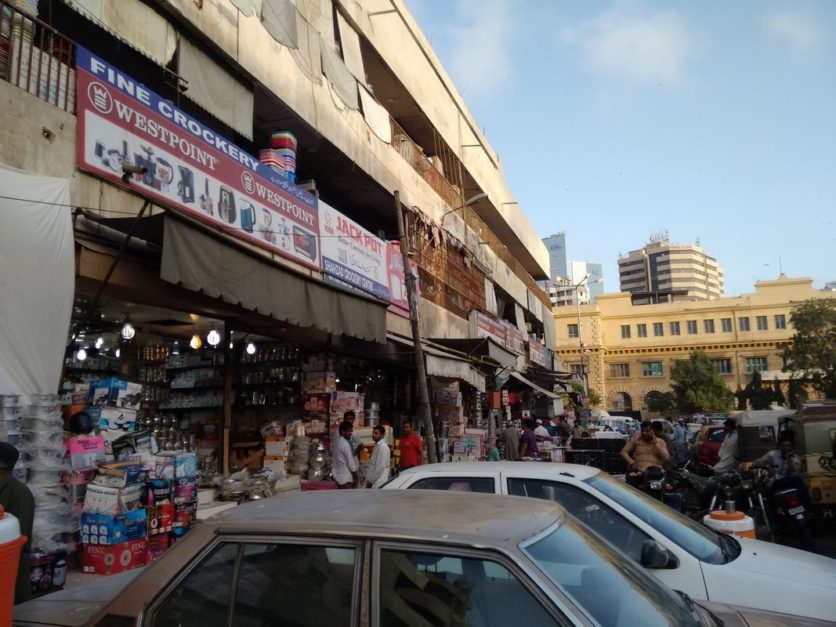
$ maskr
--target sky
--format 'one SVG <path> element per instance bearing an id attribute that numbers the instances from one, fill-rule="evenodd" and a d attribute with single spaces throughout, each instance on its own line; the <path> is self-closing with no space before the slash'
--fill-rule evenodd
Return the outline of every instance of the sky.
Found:
<path id="1" fill-rule="evenodd" d="M 645 245 L 653 232 L 668 231 L 671 243 L 698 243 L 724 267 L 726 295 L 753 292 L 755 281 L 785 275 L 811 277 L 817 289 L 836 279 L 836 0 L 613 0 L 405 0 L 501 161 L 509 187 L 541 238 L 565 230 L 568 259 L 603 263 L 605 292 L 618 291 L 617 258 Z"/>

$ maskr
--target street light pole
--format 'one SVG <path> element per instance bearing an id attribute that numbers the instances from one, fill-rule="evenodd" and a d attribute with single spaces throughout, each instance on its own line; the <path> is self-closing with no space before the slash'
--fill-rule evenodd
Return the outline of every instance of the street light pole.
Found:
<path id="1" fill-rule="evenodd" d="M 586 410 L 588 402 L 588 387 L 586 375 L 584 358 L 585 356 L 584 345 L 582 337 L 582 327 L 580 309 L 580 288 L 589 277 L 588 272 L 578 283 L 573 286 L 575 294 L 577 317 L 578 336 L 579 342 L 580 366 L 580 371 L 582 382 L 583 395 L 582 400 L 582 405 Z"/>

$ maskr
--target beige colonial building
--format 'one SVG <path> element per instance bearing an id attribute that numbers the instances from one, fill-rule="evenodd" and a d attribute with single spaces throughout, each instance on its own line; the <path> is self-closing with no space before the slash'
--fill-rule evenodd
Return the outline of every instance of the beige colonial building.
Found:
<path id="1" fill-rule="evenodd" d="M 641 410 L 647 393 L 670 391 L 670 373 L 675 363 L 697 350 L 707 352 L 731 390 L 747 385 L 756 369 L 768 381 L 788 378 L 781 370 L 783 345 L 791 338 L 790 314 L 793 305 L 808 299 L 832 297 L 832 293 L 814 289 L 810 278 L 788 278 L 783 275 L 776 280 L 758 281 L 754 293 L 710 300 L 675 302 L 647 305 L 632 305 L 630 293 L 605 294 L 598 297 L 597 303 L 584 305 L 579 308 L 553 308 L 557 340 L 555 350 L 562 362 L 562 369 L 581 373 L 582 358 L 589 386 L 600 394 L 603 406 L 610 411 Z"/>

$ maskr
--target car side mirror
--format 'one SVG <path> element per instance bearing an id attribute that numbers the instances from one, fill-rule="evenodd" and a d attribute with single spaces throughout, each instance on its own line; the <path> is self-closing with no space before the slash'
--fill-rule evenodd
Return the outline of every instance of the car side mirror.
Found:
<path id="1" fill-rule="evenodd" d="M 641 551 L 641 565 L 646 568 L 651 569 L 673 569 L 679 566 L 679 559 L 656 541 L 649 539 L 643 543 Z"/>

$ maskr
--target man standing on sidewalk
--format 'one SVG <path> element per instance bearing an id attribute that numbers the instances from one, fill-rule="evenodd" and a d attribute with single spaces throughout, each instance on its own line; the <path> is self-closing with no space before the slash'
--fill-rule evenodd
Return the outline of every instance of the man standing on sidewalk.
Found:
<path id="1" fill-rule="evenodd" d="M 332 460 L 331 464 L 332 476 L 334 480 L 338 485 L 340 489 L 348 489 L 357 487 L 358 479 L 358 464 L 357 459 L 354 455 L 350 442 L 353 434 L 353 427 L 351 422 L 345 420 L 339 424 L 339 436 L 332 444 Z"/>
<path id="2" fill-rule="evenodd" d="M 385 438 L 385 428 L 382 426 L 374 426 L 372 433 L 372 437 L 375 443 L 369 462 L 367 466 L 365 479 L 366 483 L 366 488 L 379 488 L 389 480 L 390 472 L 390 450 Z"/>
<path id="3" fill-rule="evenodd" d="M 6 442 L 0 442 L 0 503 L 7 512 L 19 520 L 21 534 L 28 538 L 26 544 L 22 547 L 16 580 L 15 593 L 15 604 L 31 599 L 30 568 L 30 551 L 34 513 L 34 499 L 28 487 L 19 481 L 11 474 L 19 456 L 19 451 L 12 445 Z"/>
<path id="4" fill-rule="evenodd" d="M 423 447 L 423 441 L 420 436 L 413 432 L 411 422 L 407 420 L 402 423 L 402 435 L 399 441 L 400 454 L 399 469 L 403 470 L 417 466 L 421 464 L 421 455 Z"/>

